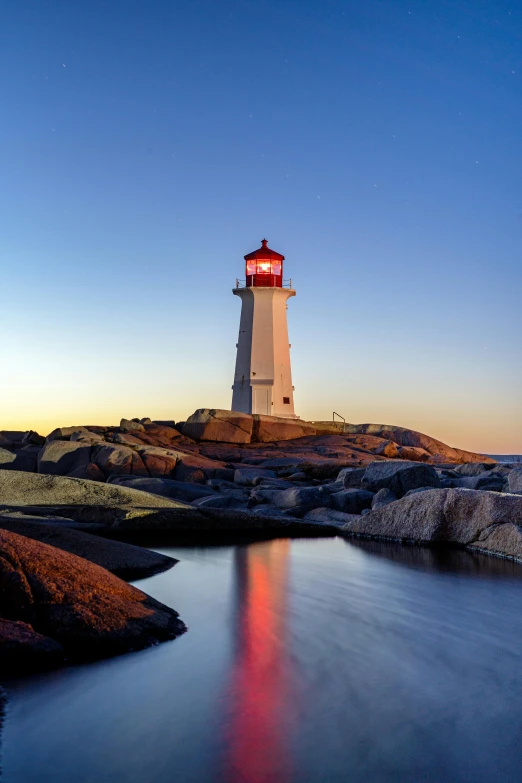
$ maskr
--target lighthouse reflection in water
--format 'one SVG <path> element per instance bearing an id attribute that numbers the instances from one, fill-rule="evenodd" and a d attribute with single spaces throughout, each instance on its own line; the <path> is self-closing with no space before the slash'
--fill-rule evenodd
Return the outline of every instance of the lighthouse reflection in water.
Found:
<path id="1" fill-rule="evenodd" d="M 224 779 L 233 783 L 282 783 L 291 777 L 289 743 L 292 719 L 289 709 L 292 680 L 288 657 L 287 634 L 287 588 L 290 546 L 290 540 L 277 540 L 238 548 L 235 557 L 236 594 L 234 663 L 228 688 L 229 712 Z"/>

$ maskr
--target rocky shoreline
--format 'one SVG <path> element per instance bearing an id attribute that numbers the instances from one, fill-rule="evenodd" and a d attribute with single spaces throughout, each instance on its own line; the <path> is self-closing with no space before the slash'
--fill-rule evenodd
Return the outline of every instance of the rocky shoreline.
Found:
<path id="1" fill-rule="evenodd" d="M 125 583 L 174 566 L 175 560 L 133 544 L 155 535 L 168 542 L 237 536 L 326 535 L 412 542 L 433 546 L 460 546 L 522 561 L 522 466 L 497 463 L 491 458 L 457 449 L 413 430 L 383 425 L 335 425 L 330 422 L 305 422 L 201 408 L 185 422 L 153 422 L 149 419 L 122 419 L 118 427 L 80 426 L 58 428 L 45 437 L 33 432 L 0 432 L 0 663 L 5 674 L 32 671 L 63 663 L 117 654 L 173 638 L 187 630 L 175 611 Z"/>

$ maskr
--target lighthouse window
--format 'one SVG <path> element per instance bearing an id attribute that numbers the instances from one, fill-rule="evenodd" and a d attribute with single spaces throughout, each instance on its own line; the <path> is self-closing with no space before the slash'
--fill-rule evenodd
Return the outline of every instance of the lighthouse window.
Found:
<path id="1" fill-rule="evenodd" d="M 270 262 L 261 262 L 263 263 L 258 263 L 257 272 L 259 274 L 270 274 Z"/>
<path id="2" fill-rule="evenodd" d="M 256 266 L 255 262 L 248 262 L 247 265 L 247 275 L 252 275 L 256 274 Z"/>
<path id="3" fill-rule="evenodd" d="M 283 397 L 283 404 L 290 404 L 290 398 L 288 397 Z"/>
<path id="4" fill-rule="evenodd" d="M 281 263 L 276 261 L 277 262 L 273 262 L 272 267 L 272 274 L 276 275 L 280 275 L 281 273 Z"/>

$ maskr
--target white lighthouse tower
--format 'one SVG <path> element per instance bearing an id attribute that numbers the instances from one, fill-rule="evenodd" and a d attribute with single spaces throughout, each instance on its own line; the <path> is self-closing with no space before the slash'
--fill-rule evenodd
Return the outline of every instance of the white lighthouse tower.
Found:
<path id="1" fill-rule="evenodd" d="M 241 297 L 242 303 L 232 401 L 232 410 L 252 414 L 262 414 L 280 417 L 295 418 L 287 321 L 287 300 L 295 294 L 290 281 L 286 285 L 283 279 L 283 266 L 284 256 L 268 248 L 267 239 L 263 239 L 261 248 L 245 256 L 246 268 L 246 281 L 237 281 L 233 294 Z"/>

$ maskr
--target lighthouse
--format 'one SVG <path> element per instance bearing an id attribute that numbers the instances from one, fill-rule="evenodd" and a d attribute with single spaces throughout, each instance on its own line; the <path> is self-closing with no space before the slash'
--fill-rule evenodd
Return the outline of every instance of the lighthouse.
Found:
<path id="1" fill-rule="evenodd" d="M 259 249 L 245 256 L 245 280 L 237 280 L 233 292 L 242 302 L 232 402 L 232 410 L 252 414 L 261 414 L 295 419 L 287 320 L 287 300 L 297 293 L 292 288 L 292 282 L 283 280 L 283 268 L 284 256 L 270 249 L 267 240 L 263 239 Z"/>

